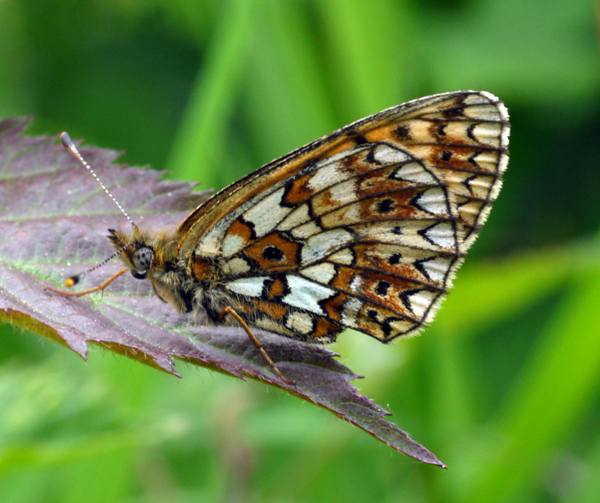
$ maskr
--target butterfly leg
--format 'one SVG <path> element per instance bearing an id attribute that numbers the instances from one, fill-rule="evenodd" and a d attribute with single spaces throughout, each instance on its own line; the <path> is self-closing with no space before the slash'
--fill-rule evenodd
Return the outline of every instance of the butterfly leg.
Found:
<path id="1" fill-rule="evenodd" d="M 123 268 L 110 277 L 108 278 L 98 285 L 87 289 L 75 292 L 57 289 L 51 287 L 47 287 L 46 290 L 56 293 L 65 297 L 79 297 L 87 295 L 95 292 L 104 290 L 106 288 L 118 278 L 126 272 L 128 271 L 128 268 Z M 67 286 L 71 286 L 66 282 L 65 282 Z"/>
<path id="2" fill-rule="evenodd" d="M 234 309 L 227 305 L 222 312 L 226 315 L 229 314 L 238 322 L 260 353 L 262 357 L 269 366 L 278 377 L 288 384 L 293 385 L 293 382 L 286 378 L 276 365 L 251 329 L 242 317 Z"/>

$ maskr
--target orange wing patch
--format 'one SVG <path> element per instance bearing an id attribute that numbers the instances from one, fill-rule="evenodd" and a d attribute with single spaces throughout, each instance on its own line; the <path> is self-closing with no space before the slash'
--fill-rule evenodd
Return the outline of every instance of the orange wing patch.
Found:
<path id="1" fill-rule="evenodd" d="M 254 242 L 243 251 L 243 256 L 253 261 L 259 270 L 280 271 L 292 269 L 297 269 L 300 261 L 299 257 L 301 246 L 299 243 L 279 232 L 273 232 Z"/>

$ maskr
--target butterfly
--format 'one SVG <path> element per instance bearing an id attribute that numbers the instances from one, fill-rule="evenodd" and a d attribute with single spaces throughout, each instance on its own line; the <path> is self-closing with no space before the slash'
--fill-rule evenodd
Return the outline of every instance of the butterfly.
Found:
<path id="1" fill-rule="evenodd" d="M 177 228 L 164 234 L 141 229 L 130 219 L 132 232 L 109 230 L 109 237 L 125 267 L 99 286 L 73 294 L 79 295 L 102 289 L 127 270 L 137 279 L 149 280 L 157 296 L 182 312 L 205 313 L 211 321 L 222 323 L 231 315 L 245 330 L 276 374 L 284 378 L 252 332 L 251 326 L 305 341 L 330 342 L 345 328 L 351 328 L 384 342 L 416 333 L 431 320 L 452 283 L 453 277 L 484 223 L 499 192 L 508 159 L 509 122 L 507 109 L 499 99 L 485 91 L 461 91 L 438 94 L 406 102 L 355 122 L 271 162 L 202 202 Z M 66 133 L 62 135 L 65 147 L 93 173 Z M 77 283 L 74 276 L 67 283 Z"/>

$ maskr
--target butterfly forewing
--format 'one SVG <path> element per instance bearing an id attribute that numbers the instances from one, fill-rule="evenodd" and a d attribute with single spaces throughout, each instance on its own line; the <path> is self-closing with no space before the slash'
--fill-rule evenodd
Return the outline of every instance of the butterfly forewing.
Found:
<path id="1" fill-rule="evenodd" d="M 214 295 L 226 297 L 251 324 L 293 337 L 328 340 L 345 327 L 351 327 L 384 341 L 415 332 L 434 316 L 435 309 L 449 288 L 454 272 L 478 233 L 500 189 L 501 176 L 507 164 L 508 115 L 500 100 L 486 92 L 455 92 L 414 100 L 361 120 L 273 162 L 221 192 L 197 209 L 180 227 L 180 254 L 191 261 L 196 279 L 202 279 L 204 263 L 217 264 L 219 278 Z"/>

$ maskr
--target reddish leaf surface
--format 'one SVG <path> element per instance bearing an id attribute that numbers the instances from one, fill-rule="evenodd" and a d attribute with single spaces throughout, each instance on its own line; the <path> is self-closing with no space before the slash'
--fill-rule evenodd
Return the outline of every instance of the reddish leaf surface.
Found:
<path id="1" fill-rule="evenodd" d="M 153 294 L 148 282 L 136 280 L 127 274 L 102 293 L 80 298 L 65 298 L 46 290 L 48 286 L 60 287 L 64 278 L 97 263 L 113 251 L 105 235 L 108 227 L 126 227 L 126 222 L 89 174 L 70 158 L 54 138 L 23 136 L 28 119 L 14 118 L 0 121 L 0 320 L 7 320 L 64 343 L 85 359 L 90 341 L 176 375 L 173 359 L 178 358 L 241 378 L 250 377 L 278 387 L 330 411 L 367 432 L 394 449 L 426 463 L 445 466 L 436 456 L 387 419 L 389 413 L 358 392 L 350 383 L 358 376 L 335 359 L 335 354 L 322 346 L 304 343 L 261 331 L 256 331 L 266 349 L 293 385 L 282 382 L 270 371 L 244 333 L 238 328 L 193 324 L 190 318 L 177 313 Z M 115 151 L 84 147 L 83 152 L 101 178 L 141 227 L 156 229 L 175 225 L 206 195 L 193 191 L 191 184 L 164 180 L 154 171 L 115 165 Z M 121 266 L 115 261 L 86 277 L 82 287 L 96 285 Z"/>

